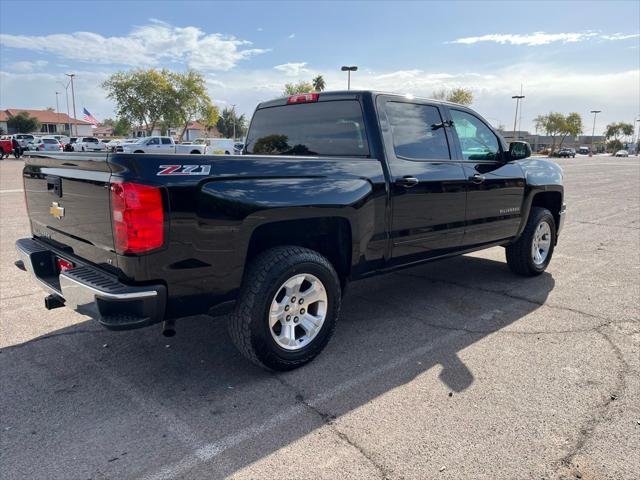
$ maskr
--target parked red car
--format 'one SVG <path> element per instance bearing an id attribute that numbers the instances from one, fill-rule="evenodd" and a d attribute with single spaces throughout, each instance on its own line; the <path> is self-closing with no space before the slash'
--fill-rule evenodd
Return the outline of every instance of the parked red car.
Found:
<path id="1" fill-rule="evenodd" d="M 0 159 L 4 158 L 5 156 L 8 157 L 13 151 L 12 139 L 10 138 L 3 138 L 1 139 L 0 140 Z"/>

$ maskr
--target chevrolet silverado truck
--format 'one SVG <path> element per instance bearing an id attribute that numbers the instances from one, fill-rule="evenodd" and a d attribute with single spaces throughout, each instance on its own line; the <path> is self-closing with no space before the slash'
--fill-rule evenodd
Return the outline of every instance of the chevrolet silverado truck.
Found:
<path id="1" fill-rule="evenodd" d="M 187 144 L 187 145 L 176 144 L 172 137 L 166 136 L 151 136 L 149 137 L 143 137 L 133 143 L 124 143 L 115 147 L 116 152 L 129 153 L 142 153 L 165 154 L 205 154 L 207 149 L 206 145 Z"/>
<path id="2" fill-rule="evenodd" d="M 548 267 L 564 220 L 563 173 L 551 159 L 529 158 L 531 150 L 525 142 L 506 143 L 487 121 L 467 107 L 446 102 L 367 91 L 298 94 L 259 104 L 252 118 L 242 156 L 208 156 L 120 153 L 30 153 L 23 170 L 24 189 L 32 236 L 17 241 L 18 267 L 27 270 L 48 293 L 44 305 L 50 309 L 65 305 L 92 316 L 108 329 L 130 329 L 162 322 L 165 335 L 175 334 L 175 318 L 197 314 L 226 315 L 231 340 L 249 360 L 268 369 L 287 370 L 306 364 L 322 351 L 335 330 L 344 290 L 349 282 L 405 267 L 496 246 L 505 246 L 507 264 L 514 273 L 528 277 L 541 274 Z"/>

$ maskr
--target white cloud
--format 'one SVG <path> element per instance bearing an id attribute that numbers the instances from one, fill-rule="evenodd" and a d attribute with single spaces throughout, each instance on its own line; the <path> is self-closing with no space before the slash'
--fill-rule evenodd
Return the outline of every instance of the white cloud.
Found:
<path id="1" fill-rule="evenodd" d="M 606 40 L 623 40 L 635 38 L 639 38 L 640 34 L 632 34 L 614 33 L 616 34 L 608 35 L 603 35 L 600 37 Z"/>
<path id="2" fill-rule="evenodd" d="M 623 40 L 640 37 L 640 34 L 628 34 L 618 33 L 607 35 L 589 31 L 585 32 L 550 33 L 540 32 L 536 32 L 529 34 L 488 34 L 480 36 L 476 36 L 459 38 L 447 43 L 471 45 L 479 43 L 488 42 L 502 44 L 533 46 L 540 46 L 558 42 L 567 43 L 573 43 L 582 42 L 590 39 L 615 40 Z"/>
<path id="3" fill-rule="evenodd" d="M 38 60 L 36 61 L 20 61 L 12 63 L 8 67 L 9 71 L 24 73 L 27 72 L 31 72 L 47 65 L 49 62 L 42 60 Z"/>
<path id="4" fill-rule="evenodd" d="M 596 130 L 602 130 L 607 123 L 635 117 L 640 100 L 637 86 L 640 82 L 640 70 L 622 70 L 615 72 L 587 71 L 568 71 L 564 68 L 548 64 L 522 64 L 496 69 L 490 73 L 434 71 L 415 69 L 370 72 L 365 64 L 351 76 L 352 88 L 377 90 L 411 94 L 421 97 L 430 97 L 434 91 L 444 88 L 466 87 L 474 92 L 474 108 L 494 124 L 512 124 L 514 107 L 511 95 L 519 92 L 520 83 L 524 83 L 523 128 L 532 129 L 532 120 L 536 115 L 556 111 L 566 113 L 577 111 L 586 119 L 591 108 L 602 108 L 603 114 L 598 116 Z M 251 115 L 257 103 L 281 96 L 284 84 L 292 79 L 286 73 L 286 67 L 261 69 L 235 69 L 218 73 L 205 72 L 209 94 L 221 105 L 236 104 L 239 112 Z M 61 74 L 36 73 L 0 72 L 0 84 L 2 88 L 2 107 L 31 108 L 55 107 L 55 90 L 60 91 Z M 99 85 L 112 71 L 77 71 L 75 83 L 77 108 L 87 107 L 97 118 L 113 117 L 113 105 Z M 344 90 L 348 81 L 345 72 L 316 70 L 304 62 L 298 62 L 303 70 L 299 78 L 308 80 L 321 73 L 326 81 L 328 90 Z M 66 111 L 64 92 L 60 100 L 60 109 Z"/>
<path id="5" fill-rule="evenodd" d="M 37 36 L 0 34 L 0 45 L 4 47 L 29 50 L 48 53 L 71 60 L 101 64 L 116 64 L 134 66 L 151 66 L 159 64 L 163 60 L 184 63 L 193 68 L 225 71 L 234 67 L 238 62 L 268 51 L 267 49 L 250 48 L 251 42 L 218 33 L 208 34 L 196 27 L 177 27 L 152 19 L 150 24 L 134 28 L 129 35 L 118 37 L 107 37 L 91 32 L 78 32 L 67 34 L 56 34 Z"/>
<path id="6" fill-rule="evenodd" d="M 305 74 L 309 73 L 309 69 L 305 68 L 308 62 L 297 62 L 299 63 L 292 62 L 283 64 L 272 67 L 276 70 L 282 72 L 287 76 L 294 77 L 298 76 L 304 73 Z"/>
<path id="7" fill-rule="evenodd" d="M 579 42 L 598 35 L 592 32 L 576 33 L 557 33 L 553 34 L 542 32 L 536 32 L 531 34 L 489 34 L 480 36 L 466 37 L 457 39 L 449 43 L 470 45 L 485 42 L 492 42 L 502 44 L 533 46 L 545 45 L 556 42 L 570 43 Z"/>

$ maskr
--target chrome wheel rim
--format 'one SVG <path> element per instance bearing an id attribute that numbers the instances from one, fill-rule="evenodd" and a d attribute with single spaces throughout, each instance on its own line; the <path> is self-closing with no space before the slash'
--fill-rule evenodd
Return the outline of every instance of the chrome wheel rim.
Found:
<path id="1" fill-rule="evenodd" d="M 271 304 L 269 314 L 269 329 L 274 340 L 281 348 L 293 351 L 303 348 L 313 341 L 321 329 L 326 318 L 328 301 L 325 287 L 317 277 L 311 274 L 296 274 L 283 283 L 276 293 Z"/>
<path id="2" fill-rule="evenodd" d="M 547 260 L 551 245 L 551 227 L 546 221 L 542 221 L 536 228 L 533 238 L 532 245 L 532 260 L 535 265 L 541 265 Z"/>

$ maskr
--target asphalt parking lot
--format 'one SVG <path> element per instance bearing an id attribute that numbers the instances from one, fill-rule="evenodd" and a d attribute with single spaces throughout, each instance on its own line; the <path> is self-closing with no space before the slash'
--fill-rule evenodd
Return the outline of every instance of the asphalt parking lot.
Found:
<path id="1" fill-rule="evenodd" d="M 565 170 L 567 221 L 547 274 L 527 280 L 510 274 L 501 247 L 352 284 L 346 297 L 338 330 L 325 352 L 309 366 L 286 374 L 267 373 L 245 362 L 230 344 L 222 318 L 192 317 L 179 320 L 177 337 L 162 338 L 159 326 L 125 333 L 108 332 L 91 320 L 67 309 L 45 310 L 41 288 L 14 267 L 14 240 L 29 235 L 20 180 L 21 160 L 0 161 L 0 379 L 0 477 L 4 479 L 167 479 L 171 478 L 306 479 L 384 478 L 389 479 L 638 479 L 640 473 L 640 159 L 598 156 L 558 160 Z"/>

